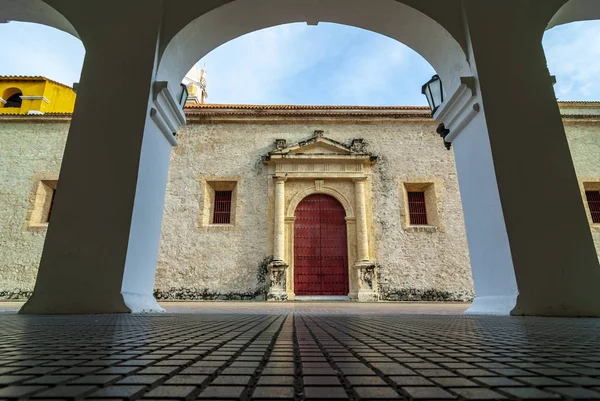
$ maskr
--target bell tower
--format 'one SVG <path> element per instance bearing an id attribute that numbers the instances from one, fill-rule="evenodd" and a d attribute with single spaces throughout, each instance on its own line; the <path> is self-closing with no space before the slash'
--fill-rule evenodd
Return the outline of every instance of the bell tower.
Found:
<path id="1" fill-rule="evenodd" d="M 197 104 L 204 104 L 208 96 L 207 90 L 206 71 L 206 67 L 200 68 L 197 63 L 188 73 L 184 78 L 182 82 L 187 86 L 189 95 L 188 99 L 188 103 Z"/>

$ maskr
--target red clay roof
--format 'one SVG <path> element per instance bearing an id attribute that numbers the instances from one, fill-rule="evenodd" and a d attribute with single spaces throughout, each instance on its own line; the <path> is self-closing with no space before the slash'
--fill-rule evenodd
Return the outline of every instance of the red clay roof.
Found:
<path id="1" fill-rule="evenodd" d="M 189 117 L 196 118 L 196 122 L 199 118 L 229 117 L 315 117 L 320 117 L 393 118 L 403 119 L 418 118 L 431 118 L 428 106 L 347 106 L 323 105 L 319 106 L 305 105 L 255 105 L 233 104 L 202 104 L 202 105 L 185 106 L 185 114 Z M 42 115 L 14 114 L 0 114 L 1 117 L 40 119 L 56 117 L 71 117 L 72 113 L 47 113 Z M 565 114 L 561 118 L 571 120 L 600 120 L 600 114 Z M 582 106 L 595 104 L 597 108 L 600 102 L 577 102 L 559 102 L 559 105 Z M 13 78 L 38 79 L 46 79 L 42 77 L 15 77 Z M 6 76 L 0 76 L 0 80 L 7 78 Z"/>
<path id="2" fill-rule="evenodd" d="M 429 110 L 429 106 L 349 106 L 327 105 L 263 105 L 241 104 L 186 104 L 185 108 L 188 109 L 231 109 L 254 110 L 391 110 Z"/>
<path id="3" fill-rule="evenodd" d="M 0 81 L 47 81 L 66 88 L 73 89 L 72 87 L 64 84 L 57 81 L 52 80 L 42 76 L 27 76 L 13 75 L 9 75 L 7 76 L 0 76 Z"/>

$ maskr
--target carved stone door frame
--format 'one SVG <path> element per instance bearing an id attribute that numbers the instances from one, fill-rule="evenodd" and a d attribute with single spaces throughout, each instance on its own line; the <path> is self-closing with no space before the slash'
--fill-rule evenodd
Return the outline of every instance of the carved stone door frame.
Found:
<path id="1" fill-rule="evenodd" d="M 268 299 L 273 300 L 294 299 L 294 219 L 296 207 L 306 197 L 313 194 L 324 194 L 332 196 L 342 204 L 346 213 L 348 252 L 349 283 L 350 287 L 349 298 L 364 301 L 378 300 L 377 277 L 373 255 L 370 227 L 370 208 L 367 200 L 370 196 L 370 179 L 376 158 L 364 150 L 364 142 L 359 139 L 354 141 L 348 146 L 322 136 L 322 132 L 317 131 L 311 139 L 288 146 L 284 140 L 276 140 L 276 149 L 263 158 L 269 169 L 269 175 L 272 179 L 269 187 L 270 212 L 272 224 L 272 240 L 273 260 L 269 266 L 270 284 Z"/>

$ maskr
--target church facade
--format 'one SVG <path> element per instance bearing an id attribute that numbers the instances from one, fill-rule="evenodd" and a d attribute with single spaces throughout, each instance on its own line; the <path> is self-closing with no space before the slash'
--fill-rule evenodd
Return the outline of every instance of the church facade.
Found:
<path id="1" fill-rule="evenodd" d="M 402 107 L 271 106 L 190 104 L 186 109 L 187 123 L 176 135 L 180 145 L 173 150 L 166 196 L 154 294 L 158 299 L 185 300 L 295 300 L 320 298 L 366 301 L 386 300 L 469 301 L 474 295 L 462 206 L 452 151 L 446 150 L 427 107 Z M 60 164 L 70 122 L 70 113 L 29 114 L 0 112 L 0 180 L 0 298 L 26 298 L 32 291 L 55 193 L 60 190 L 59 177 Z M 596 249 L 600 252 L 600 104 L 591 103 L 559 103 Z"/>

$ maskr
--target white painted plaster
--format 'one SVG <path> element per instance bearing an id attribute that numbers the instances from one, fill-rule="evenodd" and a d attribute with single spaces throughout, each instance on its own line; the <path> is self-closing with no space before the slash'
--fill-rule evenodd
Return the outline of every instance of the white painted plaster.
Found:
<path id="1" fill-rule="evenodd" d="M 0 21 L 22 21 L 47 25 L 71 34 L 76 37 L 79 37 L 73 25 L 60 13 L 54 8 L 46 2 L 39 0 L 0 0 Z"/>
<path id="2" fill-rule="evenodd" d="M 508 315 L 515 305 L 518 293 L 510 249 L 499 196 L 490 144 L 487 136 L 484 115 L 479 112 L 454 140 L 453 146 L 468 243 L 476 297 L 472 307 L 466 313 L 479 313 Z"/>
<path id="3" fill-rule="evenodd" d="M 561 7 L 548 24 L 548 30 L 556 26 L 578 21 L 584 21 L 600 19 L 600 2 L 597 0 L 569 0 Z"/>
<path id="4" fill-rule="evenodd" d="M 172 145 L 165 137 L 150 116 L 146 122 L 146 127 L 142 144 L 141 154 L 137 185 L 129 238 L 129 244 L 126 257 L 122 288 L 122 292 L 125 302 L 132 312 L 164 312 L 153 297 L 153 293 L 164 203 Z"/>
<path id="5" fill-rule="evenodd" d="M 199 17 L 176 34 L 170 42 L 162 55 L 157 76 L 159 80 L 169 81 L 171 85 L 178 85 L 189 70 L 197 61 L 217 47 L 237 37 L 257 30 L 287 23 L 312 21 L 333 22 L 370 30 L 400 41 L 418 52 L 429 62 L 442 78 L 446 89 L 451 93 L 460 85 L 459 77 L 469 75 L 469 68 L 465 54 L 458 42 L 440 25 L 431 18 L 413 8 L 394 0 L 379 0 L 375 2 L 364 0 L 236 0 L 215 9 Z"/>

